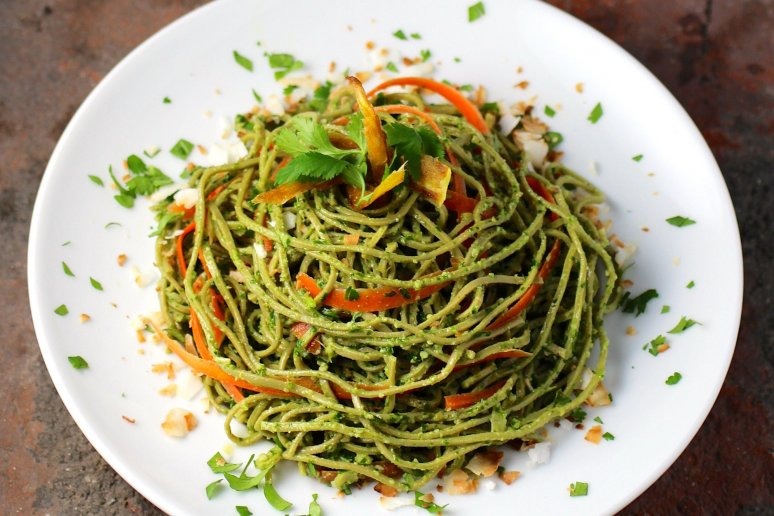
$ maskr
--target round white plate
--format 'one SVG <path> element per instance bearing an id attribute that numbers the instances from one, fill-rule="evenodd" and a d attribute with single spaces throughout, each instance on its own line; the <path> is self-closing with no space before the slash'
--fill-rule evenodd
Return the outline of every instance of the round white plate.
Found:
<path id="1" fill-rule="evenodd" d="M 156 309 L 154 285 L 141 289 L 135 283 L 131 267 L 152 273 L 152 216 L 144 199 L 129 211 L 115 203 L 112 189 L 95 185 L 86 176 L 93 173 L 108 183 L 107 166 L 123 174 L 121 160 L 156 144 L 163 152 L 149 161 L 175 178 L 185 164 L 167 152 L 180 137 L 210 148 L 223 132 L 222 120 L 254 106 L 252 88 L 265 98 L 280 92 L 263 52 L 287 52 L 306 63 L 301 73 L 325 78 L 332 60 L 338 73 L 373 69 L 366 42 L 391 49 L 397 62 L 429 48 L 436 78 L 485 86 L 490 100 L 504 99 L 507 104 L 535 97 L 538 114 L 549 104 L 557 114 L 543 118 L 564 135 L 565 162 L 591 179 L 607 193 L 616 235 L 638 247 L 634 266 L 626 272 L 635 294 L 652 287 L 660 294 L 640 317 L 615 313 L 606 321 L 612 342 L 606 384 L 614 396 L 613 406 L 588 411 L 587 429 L 598 415 L 615 440 L 593 445 L 583 439 L 584 431 L 553 431 L 550 463 L 530 468 L 521 454 L 509 454 L 506 467 L 522 470 L 523 476 L 510 487 L 502 483 L 469 496 L 436 495 L 449 514 L 469 514 L 484 507 L 492 513 L 571 514 L 611 513 L 626 505 L 658 478 L 688 444 L 710 410 L 723 381 L 734 347 L 741 309 L 742 265 L 738 231 L 730 199 L 718 167 L 696 127 L 668 91 L 633 58 L 582 22 L 537 1 L 486 2 L 486 15 L 471 24 L 467 21 L 469 0 L 426 2 L 227 0 L 202 7 L 160 32 L 122 61 L 89 96 L 68 126 L 50 160 L 35 205 L 29 245 L 29 285 L 32 313 L 41 351 L 54 382 L 70 413 L 96 449 L 127 481 L 162 510 L 175 514 L 228 514 L 241 504 L 260 514 L 274 513 L 258 490 L 241 494 L 224 489 L 209 502 L 204 487 L 215 479 L 205 461 L 226 443 L 220 414 L 203 414 L 200 402 L 157 393 L 170 381 L 151 370 L 152 364 L 170 360 L 158 344 L 137 342 L 129 318 Z M 300 476 L 293 465 L 285 465 L 276 476 L 278 491 L 295 504 L 290 512 L 305 513 L 313 491 L 327 515 L 384 512 L 370 486 L 342 499 L 330 488 Z M 200 426 L 184 439 L 169 438 L 159 425 L 172 407 L 187 407 L 196 414 Z M 655 358 L 642 349 L 644 344 L 673 327 L 683 315 L 702 323 L 678 335 L 669 335 L 670 349 Z M 576 480 L 589 483 L 588 497 L 570 497 L 567 487 Z M 664 221 L 675 214 L 690 217 L 698 223 L 678 229 Z M 233 50 L 253 60 L 253 73 L 235 64 Z M 84 356 L 90 368 L 76 371 L 66 357 Z M 595 125 L 586 118 L 599 101 L 605 113 Z M 391 35 L 399 29 L 422 37 L 403 41 Z M 664 381 L 677 370 L 684 377 L 672 387 Z M 205 164 L 208 158 L 195 149 L 190 159 Z M 244 460 L 253 450 L 236 450 L 234 460 Z M 63 302 L 70 310 L 65 317 L 53 312 Z M 103 292 L 90 286 L 89 276 L 102 283 Z M 128 263 L 120 268 L 115 258 L 125 252 Z M 92 316 L 89 323 L 78 322 L 81 312 Z M 63 260 L 76 276 L 63 274 Z M 183 370 L 174 381 L 186 384 Z"/>

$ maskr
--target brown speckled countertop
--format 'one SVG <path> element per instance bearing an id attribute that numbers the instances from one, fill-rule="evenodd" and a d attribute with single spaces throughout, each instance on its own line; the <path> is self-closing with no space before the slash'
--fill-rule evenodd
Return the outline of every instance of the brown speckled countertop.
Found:
<path id="1" fill-rule="evenodd" d="M 644 63 L 675 95 L 701 129 L 719 163 L 733 199 L 741 231 L 745 270 L 744 308 L 736 352 L 720 396 L 704 425 L 678 461 L 650 488 L 622 512 L 628 514 L 774 514 L 774 442 L 772 428 L 774 329 L 772 230 L 774 159 L 774 0 L 550 0 L 604 33 Z M 166 24 L 203 3 L 198 0 L 3 0 L 0 6 L 0 252 L 6 274 L 0 277 L 0 317 L 4 351 L 0 366 L 0 514 L 156 514 L 160 512 L 122 480 L 91 447 L 67 413 L 50 380 L 37 347 L 29 311 L 26 281 L 26 249 L 31 212 L 38 184 L 55 143 L 76 109 L 94 86 L 130 50 Z"/>

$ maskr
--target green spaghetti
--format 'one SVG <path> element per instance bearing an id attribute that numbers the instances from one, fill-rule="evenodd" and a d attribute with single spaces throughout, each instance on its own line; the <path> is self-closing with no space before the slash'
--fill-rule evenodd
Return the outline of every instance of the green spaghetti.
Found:
<path id="1" fill-rule="evenodd" d="M 496 132 L 497 112 L 481 112 L 452 87 L 424 79 L 402 79 L 383 84 L 379 90 L 395 85 L 420 86 L 445 96 L 450 104 L 429 104 L 417 90 L 370 94 L 370 103 L 356 80 L 338 88 L 323 102 L 300 103 L 294 111 L 280 116 L 259 112 L 237 117 L 237 130 L 249 154 L 237 163 L 192 171 L 189 186 L 197 191 L 195 206 L 179 207 L 171 197 L 156 206 L 160 222 L 156 261 L 161 271 L 160 304 L 167 323 L 163 341 L 202 376 L 210 400 L 226 415 L 225 432 L 240 445 L 273 439 L 281 448 L 282 457 L 339 488 L 369 478 L 399 491 L 416 490 L 441 472 L 461 468 L 477 451 L 518 439 L 534 441 L 545 424 L 565 416 L 599 392 L 609 346 L 602 318 L 616 306 L 619 288 L 618 271 L 604 230 L 589 214 L 591 205 L 604 201 L 600 191 L 580 176 L 553 160 L 533 164 L 513 134 L 538 122 L 526 115 L 511 135 Z M 549 146 L 552 135 L 543 131 L 530 136 Z M 234 422 L 247 429 L 236 436 Z"/>

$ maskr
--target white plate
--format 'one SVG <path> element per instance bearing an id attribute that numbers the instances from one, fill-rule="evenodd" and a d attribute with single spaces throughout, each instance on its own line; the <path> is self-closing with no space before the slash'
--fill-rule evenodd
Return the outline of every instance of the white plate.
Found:
<path id="1" fill-rule="evenodd" d="M 158 395 L 167 379 L 151 372 L 151 364 L 168 359 L 157 344 L 138 344 L 128 318 L 155 308 L 155 290 L 137 288 L 129 268 L 152 270 L 152 217 L 144 200 L 130 211 L 117 205 L 110 190 L 90 183 L 87 173 L 107 178 L 108 164 L 120 171 L 122 158 L 155 144 L 164 150 L 151 162 L 175 176 L 184 164 L 166 152 L 181 136 L 208 147 L 220 137 L 220 120 L 253 107 L 252 87 L 265 96 L 279 92 L 262 52 L 290 52 L 307 64 L 305 72 L 323 78 L 334 60 L 338 71 L 371 69 L 365 45 L 369 40 L 410 57 L 430 48 L 437 78 L 486 86 L 490 99 L 523 99 L 538 95 L 538 112 L 548 103 L 556 109 L 551 128 L 564 133 L 565 162 L 588 176 L 608 194 L 617 235 L 639 247 L 635 265 L 628 273 L 636 292 L 655 287 L 661 295 L 640 318 L 615 314 L 606 321 L 613 342 L 606 381 L 616 400 L 611 407 L 590 412 L 589 418 L 599 415 L 616 440 L 592 446 L 579 431 L 554 432 L 551 462 L 529 470 L 524 457 L 512 455 L 508 463 L 525 474 L 514 484 L 459 497 L 437 495 L 453 515 L 484 508 L 500 514 L 517 507 L 530 514 L 611 513 L 626 505 L 657 479 L 687 445 L 710 410 L 724 378 L 734 347 L 741 309 L 742 265 L 738 231 L 730 199 L 714 159 L 693 123 L 667 90 L 628 54 L 586 25 L 547 5 L 531 1 L 486 3 L 487 15 L 472 24 L 467 21 L 468 0 L 433 2 L 312 2 L 277 0 L 247 3 L 234 0 L 214 3 L 195 11 L 154 36 L 119 64 L 86 100 L 65 131 L 49 163 L 35 205 L 29 245 L 29 286 L 32 312 L 41 351 L 54 382 L 70 413 L 93 445 L 125 479 L 161 509 L 174 514 L 228 514 L 242 504 L 261 514 L 273 513 L 260 493 L 223 492 L 208 502 L 204 487 L 215 478 L 204 462 L 226 442 L 220 414 L 203 415 L 197 403 Z M 340 500 L 331 489 L 302 477 L 289 465 L 279 473 L 278 488 L 301 514 L 316 491 L 327 514 L 362 514 L 380 510 L 377 494 L 368 488 Z M 158 426 L 168 410 L 174 406 L 191 407 L 201 425 L 182 441 L 167 437 Z M 656 358 L 642 350 L 642 344 L 671 328 L 683 314 L 703 323 L 671 339 L 671 349 Z M 572 481 L 589 482 L 589 496 L 571 498 L 566 489 Z M 254 60 L 253 74 L 234 63 L 233 49 Z M 664 222 L 678 213 L 699 222 L 680 229 Z M 73 370 L 66 359 L 81 354 L 91 365 L 86 371 Z M 390 35 L 398 29 L 421 33 L 422 40 L 402 41 Z M 585 119 L 598 101 L 605 113 L 596 125 Z M 679 385 L 665 386 L 665 379 L 677 370 L 684 376 Z M 64 302 L 71 312 L 63 318 L 53 311 Z M 103 283 L 101 292 L 89 286 L 89 275 Z M 128 264 L 119 268 L 116 256 L 126 252 Z M 62 260 L 75 272 L 75 278 L 63 274 Z M 524 79 L 530 82 L 526 92 L 513 86 Z M 91 322 L 79 324 L 79 313 L 91 314 Z M 662 303 L 672 306 L 670 314 L 659 314 Z M 633 337 L 625 334 L 630 324 L 638 331 Z M 193 160 L 206 162 L 195 150 Z M 584 83 L 582 95 L 574 86 Z M 113 220 L 122 224 L 105 228 Z"/>

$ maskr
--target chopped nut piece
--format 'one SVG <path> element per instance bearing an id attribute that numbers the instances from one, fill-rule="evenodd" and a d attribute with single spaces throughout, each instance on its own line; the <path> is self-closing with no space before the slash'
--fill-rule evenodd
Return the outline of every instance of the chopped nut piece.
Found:
<path id="1" fill-rule="evenodd" d="M 610 405 L 611 403 L 610 397 L 609 393 L 602 382 L 600 382 L 595 389 L 586 401 L 588 405 L 593 407 Z"/>
<path id="2" fill-rule="evenodd" d="M 518 479 L 521 475 L 520 471 L 504 471 L 498 476 L 502 481 L 508 485 L 510 485 Z"/>
<path id="3" fill-rule="evenodd" d="M 196 417 L 188 410 L 177 408 L 175 408 L 170 410 L 161 425 L 162 428 L 167 435 L 174 437 L 183 437 L 197 426 L 197 422 Z"/>
<path id="4" fill-rule="evenodd" d="M 126 262 L 127 261 L 127 257 L 126 254 L 119 254 L 117 258 L 117 262 L 119 266 L 123 266 Z"/>
<path id="5" fill-rule="evenodd" d="M 523 90 L 525 90 L 527 89 L 529 85 L 529 81 L 524 80 L 514 85 L 516 86 L 513 87 L 519 88 Z"/>
<path id="6" fill-rule="evenodd" d="M 79 317 L 80 322 L 83 323 L 87 322 L 91 320 L 91 318 L 88 314 L 82 313 Z"/>
<path id="7" fill-rule="evenodd" d="M 627 335 L 630 336 L 636 335 L 637 332 L 635 327 L 634 327 L 630 325 L 630 326 L 627 327 L 626 332 Z"/>
<path id="8" fill-rule="evenodd" d="M 477 479 L 474 477 L 470 477 L 464 470 L 459 469 L 452 472 L 444 478 L 445 485 L 444 489 L 447 493 L 452 495 L 467 494 L 476 492 L 477 488 Z"/>
<path id="9" fill-rule="evenodd" d="M 171 362 L 165 362 L 163 363 L 153 364 L 151 369 L 153 373 L 166 373 L 168 379 L 175 379 L 175 373 L 174 364 Z"/>
<path id="10" fill-rule="evenodd" d="M 120 416 L 126 421 L 131 424 L 133 424 L 137 421 L 133 418 L 129 417 L 125 415 Z"/>
<path id="11" fill-rule="evenodd" d="M 578 82 L 575 86 L 575 88 L 576 92 L 581 93 L 583 93 L 584 89 L 584 85 L 582 82 Z"/>
<path id="12" fill-rule="evenodd" d="M 163 395 L 164 396 L 174 397 L 177 391 L 177 385 L 173 383 L 172 383 L 159 390 L 159 394 Z"/>
<path id="13" fill-rule="evenodd" d="M 595 425 L 589 429 L 584 438 L 586 440 L 595 444 L 598 444 L 601 440 L 602 433 L 602 429 L 601 425 Z"/>
<path id="14" fill-rule="evenodd" d="M 393 497 L 398 494 L 398 490 L 391 486 L 386 485 L 382 483 L 378 483 L 374 486 L 374 490 L 386 497 Z"/>

